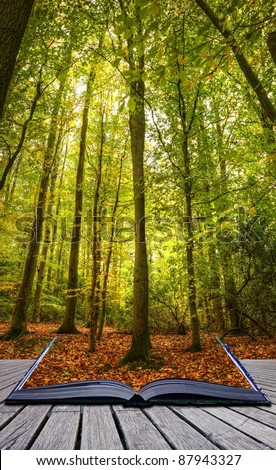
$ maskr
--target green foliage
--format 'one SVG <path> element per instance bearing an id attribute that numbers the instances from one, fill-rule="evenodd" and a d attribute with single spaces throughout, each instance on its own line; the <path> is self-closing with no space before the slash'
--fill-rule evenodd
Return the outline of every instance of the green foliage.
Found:
<path id="1" fill-rule="evenodd" d="M 27 130 L 25 141 L 1 194 L 1 294 L 0 301 L 1 321 L 10 320 L 24 265 L 37 199 L 37 194 L 56 92 L 64 73 L 68 71 L 68 79 L 62 99 L 56 146 L 56 167 L 52 172 L 52 189 L 48 193 L 47 205 L 52 200 L 51 233 L 43 289 L 40 318 L 45 321 L 60 321 L 64 313 L 68 272 L 70 239 L 84 87 L 92 63 L 96 75 L 91 91 L 91 106 L 85 168 L 83 225 L 79 265 L 79 285 L 77 310 L 78 320 L 86 320 L 91 280 L 91 247 L 93 228 L 97 221 L 101 226 L 101 270 L 99 283 L 102 288 L 112 226 L 115 231 L 107 291 L 107 323 L 131 331 L 133 303 L 134 211 L 131 151 L 129 137 L 129 112 L 134 114 L 138 105 L 134 97 L 128 98 L 129 86 L 135 87 L 139 80 L 146 82 L 146 101 L 145 188 L 147 213 L 146 226 L 150 284 L 150 328 L 174 331 L 190 327 L 188 298 L 187 229 L 185 189 L 191 188 L 194 264 L 198 311 L 202 327 L 230 326 L 229 295 L 235 299 L 235 309 L 244 326 L 255 333 L 275 331 L 275 201 L 273 195 L 275 180 L 275 137 L 255 95 L 242 74 L 231 46 L 232 38 L 224 39 L 194 2 L 171 2 L 140 0 L 128 2 L 128 16 L 123 15 L 118 2 L 47 1 L 37 3 L 22 44 L 8 98 L 5 116 L 1 124 L 0 153 L 2 171 L 20 140 L 22 125 L 29 115 L 37 84 L 41 82 L 43 93 Z M 274 71 L 266 40 L 273 27 L 273 2 L 269 0 L 251 3 L 235 0 L 211 2 L 223 21 L 224 28 L 234 31 L 235 39 L 269 94 L 273 97 Z M 102 183 L 99 196 L 101 208 L 100 221 L 90 220 L 98 175 L 97 159 L 103 143 Z M 116 221 L 111 218 L 118 184 L 122 157 L 122 177 Z M 183 159 L 183 140 L 187 137 L 189 156 L 189 173 Z M 134 12 L 137 6 L 144 27 L 141 32 Z M 185 112 L 186 128 L 179 112 L 180 108 Z M 102 116 L 105 139 L 101 143 Z M 184 98 L 185 106 L 179 100 L 180 92 Z M 143 56 L 145 60 L 143 67 L 138 63 Z M 230 280 L 234 291 L 229 293 Z"/>

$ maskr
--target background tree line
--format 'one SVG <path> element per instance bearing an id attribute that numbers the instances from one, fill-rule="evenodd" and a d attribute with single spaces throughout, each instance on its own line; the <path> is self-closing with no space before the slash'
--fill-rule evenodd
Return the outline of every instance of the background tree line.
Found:
<path id="1" fill-rule="evenodd" d="M 3 2 L 0 12 L 8 21 L 1 33 L 5 39 L 5 51 L 14 46 L 8 60 L 1 48 L 0 75 L 2 116 L 0 142 L 1 168 L 1 319 L 12 323 L 4 339 L 18 337 L 26 332 L 28 321 L 60 321 L 59 333 L 76 333 L 80 321 L 90 326 L 90 352 L 94 351 L 105 323 L 132 330 L 132 346 L 123 361 L 149 356 L 150 351 L 150 331 L 161 329 L 184 333 L 192 329 L 192 350 L 201 350 L 200 330 L 272 335 L 275 330 L 275 144 L 273 128 L 276 117 L 274 97 L 275 78 L 275 39 L 273 1 L 212 1 L 191 0 L 183 2 L 155 0 L 81 1 L 45 0 L 38 2 L 27 2 L 23 14 L 18 0 Z M 10 22 L 18 27 L 17 48 L 14 37 L 4 36 Z"/>

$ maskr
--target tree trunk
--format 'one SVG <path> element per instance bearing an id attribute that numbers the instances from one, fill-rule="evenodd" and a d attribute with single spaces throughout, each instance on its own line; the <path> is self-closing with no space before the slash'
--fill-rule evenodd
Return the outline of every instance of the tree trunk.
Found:
<path id="1" fill-rule="evenodd" d="M 84 270 L 85 268 L 85 278 L 87 281 L 90 277 L 91 265 L 91 247 L 92 233 L 93 235 L 92 228 L 92 218 L 93 218 L 91 208 L 86 213 L 87 220 L 86 241 L 86 248 L 85 265 Z M 90 322 L 89 318 L 90 312 L 90 304 L 91 288 L 91 284 L 89 290 L 88 286 L 85 290 L 85 293 L 83 309 L 84 314 L 83 315 L 84 320 L 87 326 L 90 326 Z"/>
<path id="2" fill-rule="evenodd" d="M 142 78 L 131 83 L 130 90 L 130 102 L 135 105 L 130 110 L 129 122 L 131 145 L 135 215 L 135 249 L 134 272 L 134 309 L 132 341 L 130 349 L 121 362 L 124 363 L 139 360 L 146 360 L 149 354 L 151 346 L 150 340 L 148 320 L 148 268 L 146 238 L 145 203 L 144 158 L 145 128 L 145 111 L 144 107 L 145 89 L 145 84 Z M 129 67 L 131 71 L 140 70 L 144 70 L 144 54 L 140 53 L 137 59 L 138 66 L 136 66 L 132 51 L 129 54 Z M 136 17 L 138 28 L 138 33 L 142 38 L 142 25 L 140 15 L 140 10 L 137 6 L 136 11 Z M 131 51 L 132 47 L 132 37 L 128 41 L 128 50 Z"/>
<path id="3" fill-rule="evenodd" d="M 10 179 L 6 186 L 5 194 L 4 207 L 8 207 L 11 204 L 16 187 L 19 174 L 20 165 L 22 159 L 18 158 L 16 165 L 13 171 Z"/>
<path id="4" fill-rule="evenodd" d="M 9 173 L 16 159 L 20 153 L 22 149 L 24 144 L 29 123 L 32 121 L 36 108 L 38 101 L 43 93 L 42 86 L 41 82 L 39 81 L 36 86 L 36 92 L 32 104 L 29 115 L 22 126 L 21 134 L 19 142 L 14 153 L 10 155 L 7 163 L 4 169 L 0 182 L 0 192 L 4 186 Z"/>
<path id="5" fill-rule="evenodd" d="M 12 76 L 17 56 L 21 43 L 31 12 L 35 0 L 1 0 L 0 5 L 0 17 L 1 21 L 0 36 L 0 120 L 2 116 L 4 105 L 8 89 Z"/>
<path id="6" fill-rule="evenodd" d="M 81 238 L 82 210 L 83 206 L 83 194 L 84 168 L 86 149 L 86 141 L 88 126 L 89 111 L 91 96 L 91 84 L 94 77 L 94 70 L 92 67 L 91 69 L 88 80 L 84 107 L 83 111 L 81 135 L 77 173 L 76 179 L 75 202 L 74 217 L 70 249 L 69 270 L 67 289 L 67 297 L 65 313 L 63 321 L 57 331 L 58 334 L 69 334 L 79 333 L 75 325 L 75 318 L 77 302 L 78 276 L 79 253 Z"/>
<path id="7" fill-rule="evenodd" d="M 240 320 L 240 316 L 238 312 L 237 305 L 237 290 L 235 281 L 234 276 L 232 270 L 233 263 L 231 253 L 226 250 L 222 253 L 223 259 L 223 271 L 225 291 L 225 304 L 226 310 L 229 316 L 230 322 L 230 328 L 237 330 L 242 327 Z"/>
<path id="8" fill-rule="evenodd" d="M 50 152 L 53 156 L 53 167 L 51 173 L 51 182 L 49 199 L 47 207 L 45 222 L 45 229 L 43 245 L 41 253 L 39 266 L 37 274 L 36 290 L 35 290 L 33 311 L 32 316 L 33 321 L 39 321 L 40 317 L 40 304 L 43 286 L 48 253 L 51 241 L 51 227 L 56 230 L 56 223 L 52 220 L 52 215 L 55 193 L 56 182 L 58 174 L 59 155 L 58 155 L 60 139 L 57 139 L 58 129 L 58 124 L 57 120 L 60 106 L 67 78 L 67 74 L 64 74 L 61 79 L 56 100 L 57 101 L 56 110 L 57 115 L 55 120 L 53 121 L 53 125 L 51 130 L 52 136 L 50 140 L 52 147 Z"/>
<path id="9" fill-rule="evenodd" d="M 100 136 L 101 136 L 97 168 L 97 180 L 94 194 L 93 211 L 93 224 L 92 247 L 92 278 L 90 298 L 90 311 L 89 315 L 90 327 L 90 341 L 89 352 L 95 352 L 97 334 L 98 322 L 100 311 L 100 279 L 101 267 L 100 263 L 101 257 L 101 220 L 100 197 L 100 192 L 102 177 L 102 163 L 105 139 L 104 120 L 104 109 L 102 109 L 101 122 L 101 131 Z"/>
<path id="10" fill-rule="evenodd" d="M 276 31 L 273 31 L 268 34 L 267 44 L 271 55 L 276 66 Z"/>
<path id="11" fill-rule="evenodd" d="M 42 239 L 44 215 L 45 209 L 50 175 L 53 163 L 56 136 L 57 120 L 61 102 L 63 88 L 60 87 L 57 93 L 52 114 L 47 144 L 47 148 L 45 152 L 41 179 L 38 194 L 38 200 L 36 212 L 32 227 L 32 237 L 30 241 L 21 285 L 13 312 L 12 322 L 11 327 L 8 332 L 4 335 L 3 339 L 9 339 L 21 336 L 26 332 L 27 326 L 27 311 L 29 306 L 33 284 L 37 266 L 40 246 Z"/>
<path id="12" fill-rule="evenodd" d="M 220 243 L 220 256 L 222 260 L 222 268 L 224 284 L 224 297 L 225 309 L 227 314 L 230 321 L 231 328 L 238 328 L 239 324 L 239 316 L 237 312 L 236 305 L 237 300 L 236 299 L 237 292 L 235 279 L 234 274 L 232 267 L 233 265 L 232 254 L 228 243 Z M 219 154 L 220 182 L 221 193 L 225 195 L 228 191 L 228 179 L 226 161 L 220 152 Z M 220 125 L 219 119 L 217 123 L 218 143 L 219 149 L 223 149 L 223 132 Z M 228 200 L 227 209 L 230 203 Z"/>
<path id="13" fill-rule="evenodd" d="M 181 88 L 181 82 L 179 79 L 178 86 L 178 92 L 179 112 L 181 120 L 183 136 L 182 147 L 183 162 L 184 174 L 183 172 L 186 212 L 186 225 L 187 231 L 186 254 L 188 277 L 188 297 L 192 337 L 192 344 L 190 350 L 195 352 L 201 350 L 200 333 L 197 306 L 197 299 L 196 284 L 194 264 L 194 244 L 193 221 L 192 196 L 192 179 L 188 141 L 189 131 L 192 126 L 193 117 L 195 112 L 199 90 L 199 88 L 196 96 L 193 109 L 193 114 L 189 126 L 187 125 L 186 104 Z"/>
<path id="14" fill-rule="evenodd" d="M 61 202 L 60 192 L 63 185 L 64 174 L 67 157 L 68 149 L 68 144 L 65 147 L 65 153 L 62 164 L 61 173 L 59 177 L 59 185 L 57 193 L 58 193 L 56 206 L 56 210 L 54 215 L 55 221 L 53 228 L 52 237 L 52 243 L 50 251 L 48 271 L 47 272 L 47 290 L 49 291 L 53 290 L 53 278 L 55 278 L 55 284 L 58 284 L 58 277 L 59 263 L 57 268 L 55 272 L 52 267 L 55 252 L 57 251 L 56 248 L 58 247 L 57 240 L 57 234 L 58 224 Z M 62 252 L 63 245 L 63 241 L 61 239 L 60 248 L 59 253 Z M 59 261 L 60 259 L 59 254 L 57 257 Z M 52 274 L 55 273 L 55 275 Z"/>
<path id="15" fill-rule="evenodd" d="M 213 275 L 212 284 L 212 289 L 214 293 L 214 297 L 212 300 L 212 306 L 214 322 L 214 331 L 224 331 L 225 327 L 223 311 L 222 297 L 220 293 L 221 285 L 221 281 L 219 273 L 219 271 L 218 271 Z M 210 259 L 210 264 L 212 267 L 216 267 L 216 265 L 218 269 L 217 262 L 217 261 L 212 255 Z"/>
<path id="16" fill-rule="evenodd" d="M 107 287 L 108 283 L 110 266 L 113 248 L 114 241 L 116 214 L 119 201 L 122 174 L 123 158 L 124 156 L 121 157 L 120 165 L 119 176 L 116 194 L 115 200 L 112 213 L 112 223 L 111 232 L 109 240 L 107 256 L 105 267 L 103 279 L 103 284 L 101 292 L 101 315 L 99 327 L 97 335 L 98 340 L 101 338 L 105 322 L 106 312 L 106 303 Z"/>
<path id="17" fill-rule="evenodd" d="M 189 166 L 188 162 L 189 158 L 187 153 L 188 149 L 186 145 L 183 148 L 186 171 L 185 184 L 184 182 L 185 192 L 186 208 L 187 220 L 186 224 L 187 228 L 186 257 L 187 261 L 188 283 L 188 295 L 190 316 L 192 335 L 192 342 L 191 351 L 201 351 L 199 323 L 197 309 L 197 303 L 196 284 L 194 264 L 194 245 L 193 222 L 191 187 L 190 175 L 187 172 Z"/>
<path id="18" fill-rule="evenodd" d="M 57 156 L 58 149 L 56 147 L 54 163 L 54 168 L 52 172 L 52 178 L 50 190 L 50 195 L 46 213 L 44 238 L 43 245 L 40 257 L 40 261 L 37 276 L 36 286 L 34 298 L 34 302 L 32 316 L 32 321 L 39 322 L 40 318 L 41 308 L 41 297 L 43 288 L 45 272 L 48 254 L 49 248 L 51 243 L 52 229 L 56 225 L 52 218 L 53 206 L 54 202 L 56 179 L 57 181 L 57 171 L 58 167 Z"/>

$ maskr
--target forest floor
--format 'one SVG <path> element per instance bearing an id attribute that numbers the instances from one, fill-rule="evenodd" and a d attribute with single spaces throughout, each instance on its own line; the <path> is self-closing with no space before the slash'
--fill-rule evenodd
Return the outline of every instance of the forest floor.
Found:
<path id="1" fill-rule="evenodd" d="M 151 334 L 153 359 L 147 364 L 140 363 L 120 365 L 120 361 L 128 350 L 131 342 L 131 335 L 106 326 L 101 340 L 97 345 L 96 351 L 92 354 L 88 352 L 89 330 L 81 326 L 77 327 L 82 334 L 76 335 L 58 335 L 58 339 L 39 365 L 28 382 L 28 386 L 39 386 L 78 380 L 105 379 L 119 380 L 132 386 L 136 391 L 147 382 L 161 378 L 178 377 L 209 381 L 217 383 L 247 387 L 249 385 L 216 340 L 214 333 L 202 333 L 202 352 L 194 353 L 186 352 L 191 344 L 191 335 L 163 334 Z M 28 324 L 28 334 L 16 340 L 0 341 L 0 359 L 35 359 L 54 336 L 59 324 L 52 323 Z M 254 340 L 248 336 L 225 336 L 224 341 L 239 359 L 276 359 L 276 338 L 261 336 Z M 7 331 L 10 326 L 3 322 L 0 326 L 0 335 Z"/>

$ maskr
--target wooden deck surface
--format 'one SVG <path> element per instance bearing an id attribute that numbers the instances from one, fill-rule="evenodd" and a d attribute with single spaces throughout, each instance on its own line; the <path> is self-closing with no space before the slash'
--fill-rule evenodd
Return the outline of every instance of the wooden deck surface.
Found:
<path id="1" fill-rule="evenodd" d="M 242 361 L 245 366 L 257 383 L 272 401 L 272 406 L 231 407 L 155 406 L 143 409 L 135 408 L 124 408 L 120 406 L 37 405 L 27 406 L 6 405 L 3 403 L 6 397 L 33 362 L 29 360 L 0 360 L 0 449 L 35 449 L 68 450 L 72 449 L 99 450 L 109 449 L 158 450 L 174 449 L 193 450 L 223 449 L 241 450 L 276 449 L 276 360 L 246 360 Z"/>

